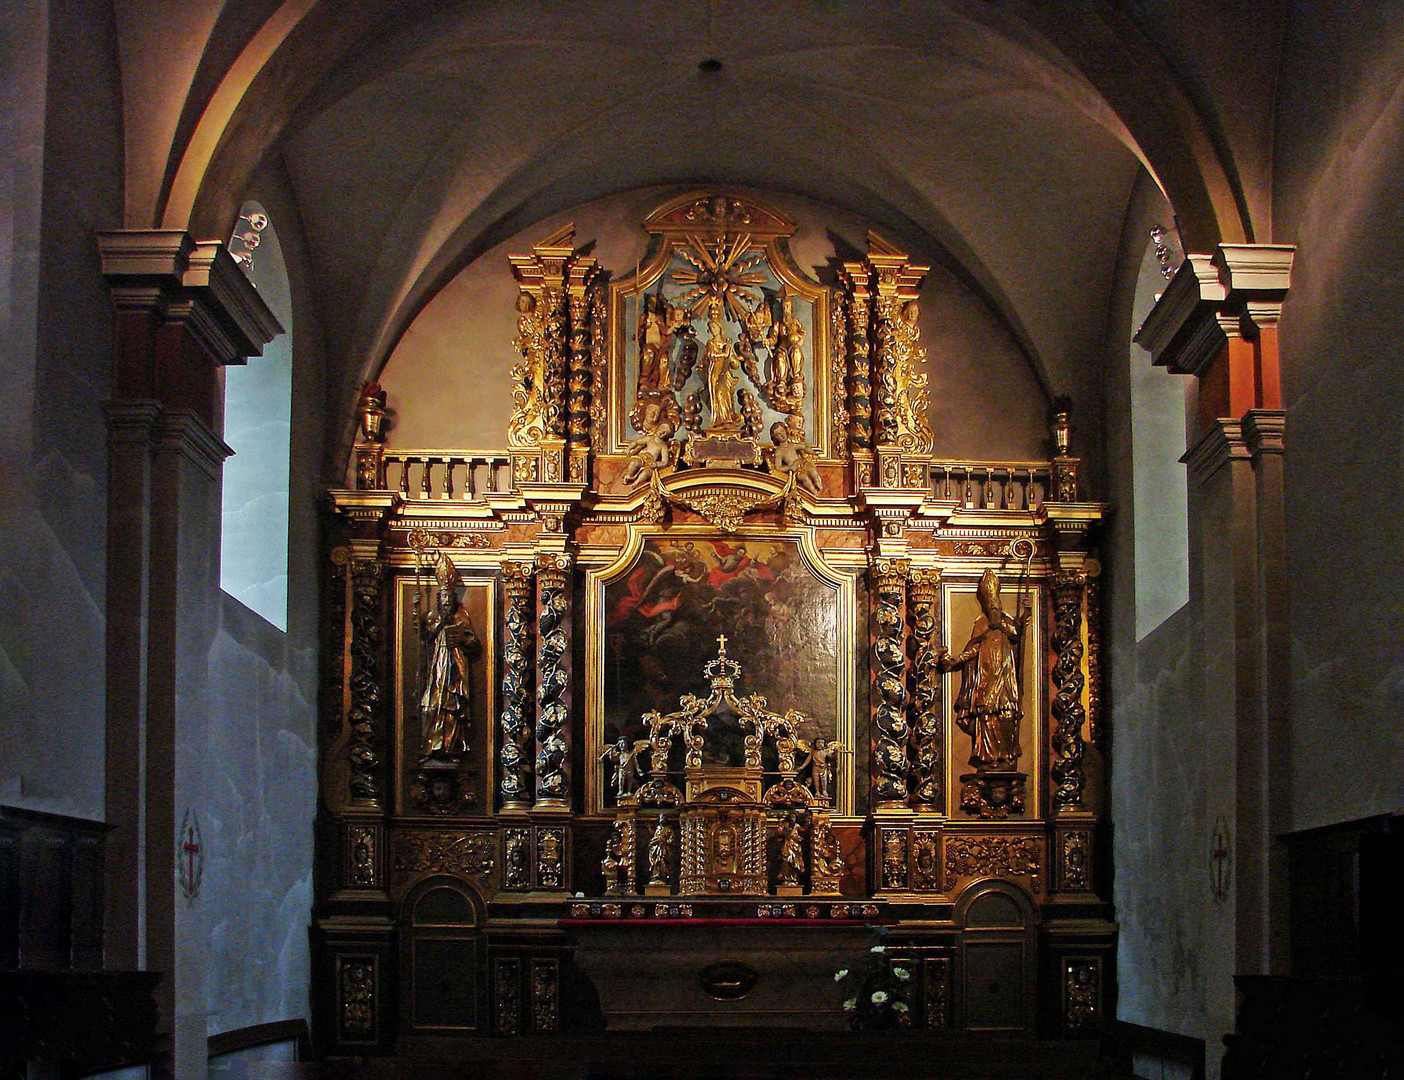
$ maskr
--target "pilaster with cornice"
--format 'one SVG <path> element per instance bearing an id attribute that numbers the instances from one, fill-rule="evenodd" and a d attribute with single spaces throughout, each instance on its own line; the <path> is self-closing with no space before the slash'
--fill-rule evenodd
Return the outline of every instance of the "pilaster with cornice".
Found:
<path id="1" fill-rule="evenodd" d="M 106 406 L 109 450 L 107 600 L 106 816 L 113 828 L 106 884 L 106 967 L 140 967 L 165 973 L 157 991 L 161 1027 L 175 1051 L 155 1066 L 158 1076 L 202 1067 L 203 1061 L 182 1059 L 196 1028 L 203 1039 L 204 1013 L 179 993 L 175 845 L 180 812 L 178 728 L 205 720 L 193 711 L 208 691 L 207 643 L 214 637 L 219 607 L 220 478 L 229 449 L 218 436 L 223 412 L 219 368 L 257 354 L 282 328 L 223 246 L 171 230 L 123 230 L 98 234 L 99 261 L 113 302 L 115 338 L 112 400 Z"/>
<path id="2" fill-rule="evenodd" d="M 1286 245 L 1223 244 L 1211 255 L 1189 255 L 1134 338 L 1167 370 L 1198 377 L 1198 427 L 1182 460 L 1189 471 L 1191 596 L 1208 651 L 1202 669 L 1206 753 L 1232 753 L 1232 797 L 1222 808 L 1233 829 L 1236 967 L 1240 974 L 1273 974 L 1286 970 L 1286 869 L 1276 836 L 1291 826 L 1287 778 L 1290 774 L 1290 640 L 1283 474 L 1286 427 L 1282 402 L 1277 328 L 1290 280 L 1294 249 Z"/>

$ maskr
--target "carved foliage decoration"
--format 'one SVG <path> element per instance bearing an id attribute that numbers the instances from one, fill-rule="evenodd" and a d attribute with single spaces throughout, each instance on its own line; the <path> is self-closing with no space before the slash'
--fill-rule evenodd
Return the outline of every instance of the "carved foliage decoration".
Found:
<path id="1" fill-rule="evenodd" d="M 1026 877 L 1030 879 L 1031 891 L 1040 892 L 1041 848 L 1039 841 L 1028 837 L 956 836 L 947 838 L 945 845 L 945 868 L 948 884 L 961 877 Z"/>
<path id="2" fill-rule="evenodd" d="M 1060 811 L 1081 808 L 1084 784 L 1082 728 L 1085 716 L 1081 700 L 1083 685 L 1081 628 L 1084 575 L 1077 573 L 1061 573 L 1054 587 L 1055 620 L 1053 643 L 1056 655 L 1052 676 L 1055 691 L 1051 706 L 1051 713 L 1054 729 L 1052 741 L 1057 756 L 1052 766 L 1054 785 L 1052 797 L 1054 807 Z"/>
<path id="3" fill-rule="evenodd" d="M 925 1017 L 926 1028 L 949 1028 L 951 1021 L 951 961 L 949 957 L 931 957 L 924 961 L 923 970 Z"/>
<path id="4" fill-rule="evenodd" d="M 1063 974 L 1064 1016 L 1065 1027 L 1071 1031 L 1081 1031 L 1099 1024 L 1102 1018 L 1101 995 L 1101 958 L 1094 956 L 1066 957 Z"/>
<path id="5" fill-rule="evenodd" d="M 531 1005 L 531 1029 L 537 1033 L 548 1033 L 557 1031 L 559 1026 L 558 1005 L 559 963 L 553 958 L 532 958 L 530 965 Z"/>
<path id="6" fill-rule="evenodd" d="M 536 794 L 538 802 L 566 803 L 571 795 L 568 755 L 569 706 L 567 696 L 569 681 L 568 665 L 569 631 L 567 620 L 569 605 L 567 591 L 570 556 L 546 556 L 538 568 L 538 657 Z"/>
<path id="7" fill-rule="evenodd" d="M 378 960 L 374 955 L 359 956 L 337 955 L 337 974 L 338 1024 L 340 1041 L 356 1043 L 374 1042 L 376 1037 L 376 992 Z"/>
<path id="8" fill-rule="evenodd" d="M 532 804 L 533 734 L 530 712 L 532 655 L 531 636 L 532 566 L 525 562 L 510 562 L 502 564 L 506 599 L 503 663 L 503 701 L 500 722 L 501 742 L 499 758 L 501 769 L 500 793 L 504 808 L 524 808 Z"/>
<path id="9" fill-rule="evenodd" d="M 873 598 L 872 667 L 874 707 L 872 729 L 872 799 L 876 806 L 903 806 L 907 799 L 907 747 L 908 735 L 905 643 L 905 597 L 908 563 L 904 560 L 881 559 L 873 562 Z"/>
<path id="10" fill-rule="evenodd" d="M 1100 578 L 1089 576 L 1086 587 L 1087 629 L 1088 646 L 1087 659 L 1087 716 L 1089 740 L 1095 745 L 1100 745 L 1102 737 L 1101 676 L 1101 639 Z"/>
<path id="11" fill-rule="evenodd" d="M 869 290 L 869 270 L 863 263 L 845 263 L 843 279 L 848 295 L 845 302 L 848 314 L 848 347 L 847 410 L 849 418 L 849 452 L 870 452 L 872 445 L 872 420 L 869 330 L 871 294 Z"/>
<path id="12" fill-rule="evenodd" d="M 939 599 L 940 570 L 918 569 L 912 572 L 910 593 L 915 643 L 912 713 L 911 797 L 914 804 L 924 806 L 938 805 L 942 802 L 944 773 L 941 688 L 942 680 L 937 660 L 941 638 Z"/>
<path id="13" fill-rule="evenodd" d="M 398 831 L 393 834 L 391 846 L 393 867 L 398 875 L 441 872 L 486 879 L 492 874 L 496 859 L 496 837 L 491 833 Z"/>
<path id="14" fill-rule="evenodd" d="M 357 559 L 353 564 L 352 580 L 350 705 L 348 715 L 350 737 L 347 748 L 350 793 L 354 802 L 376 806 L 380 801 L 383 732 L 382 721 L 381 666 L 383 567 L 377 559 Z"/>
<path id="15" fill-rule="evenodd" d="M 521 962 L 518 958 L 500 957 L 494 961 L 493 985 L 494 995 L 494 1023 L 497 1034 L 507 1036 L 519 1034 L 521 1017 Z"/>

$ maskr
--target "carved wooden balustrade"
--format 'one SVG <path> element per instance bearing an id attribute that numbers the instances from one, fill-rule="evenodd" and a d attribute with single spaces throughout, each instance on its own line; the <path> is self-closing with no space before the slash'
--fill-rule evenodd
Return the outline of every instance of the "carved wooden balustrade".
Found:
<path id="1" fill-rule="evenodd" d="M 505 493 L 511 489 L 510 457 L 504 452 L 472 449 L 454 450 L 387 449 L 383 452 L 383 472 L 379 489 L 398 491 L 404 499 L 477 501 L 488 495 Z"/>
<path id="2" fill-rule="evenodd" d="M 999 462 L 964 460 L 939 461 L 933 459 L 928 466 L 928 474 L 936 500 L 955 501 L 967 508 L 979 509 L 1036 510 L 1051 496 L 1053 465 L 1047 461 L 1027 461 Z"/>

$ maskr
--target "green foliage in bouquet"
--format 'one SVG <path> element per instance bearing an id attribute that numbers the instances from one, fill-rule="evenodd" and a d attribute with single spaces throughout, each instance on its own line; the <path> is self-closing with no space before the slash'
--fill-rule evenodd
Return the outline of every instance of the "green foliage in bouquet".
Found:
<path id="1" fill-rule="evenodd" d="M 891 960 L 883 943 L 873 946 L 859 963 L 834 973 L 835 982 L 843 986 L 848 995 L 843 1002 L 843 1009 L 849 1014 L 851 1027 L 856 1030 L 888 1030 L 912 1027 L 911 996 L 913 974 L 910 964 Z"/>

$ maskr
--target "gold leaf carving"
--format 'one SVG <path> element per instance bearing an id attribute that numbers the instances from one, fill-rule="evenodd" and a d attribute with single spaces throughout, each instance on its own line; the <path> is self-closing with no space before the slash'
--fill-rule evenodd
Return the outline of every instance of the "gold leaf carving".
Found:
<path id="1" fill-rule="evenodd" d="M 405 832 L 395 834 L 392 841 L 392 861 L 394 869 L 401 874 L 428 872 L 446 872 L 472 876 L 487 877 L 495 867 L 497 842 L 494 833 L 480 833 L 453 835 L 425 832 Z"/>
<path id="2" fill-rule="evenodd" d="M 1036 839 L 1028 837 L 1009 838 L 985 836 L 981 837 L 954 837 L 947 839 L 945 865 L 947 882 L 963 877 L 1029 877 L 1033 891 L 1038 893 L 1041 868 L 1041 844 Z"/>

